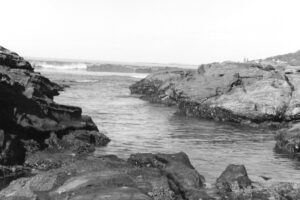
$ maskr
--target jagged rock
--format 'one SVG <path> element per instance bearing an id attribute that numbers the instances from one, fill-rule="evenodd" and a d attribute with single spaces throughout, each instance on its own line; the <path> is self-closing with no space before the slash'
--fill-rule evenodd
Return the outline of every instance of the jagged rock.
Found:
<path id="1" fill-rule="evenodd" d="M 128 161 L 133 164 L 140 167 L 152 167 L 159 169 L 161 173 L 165 174 L 168 179 L 169 184 L 171 189 L 173 190 L 176 195 L 181 196 L 182 199 L 192 200 L 193 199 L 211 199 L 203 189 L 204 183 L 204 177 L 199 174 L 194 168 L 191 164 L 186 153 L 181 152 L 177 154 L 135 154 L 131 155 Z"/>
<path id="2" fill-rule="evenodd" d="M 216 185 L 219 190 L 226 192 L 232 192 L 236 190 L 246 189 L 247 187 L 251 186 L 251 181 L 248 176 L 247 173 L 246 169 L 244 165 L 229 165 L 225 170 L 220 176 L 217 180 L 217 181 Z"/>
<path id="3" fill-rule="evenodd" d="M 25 156 L 29 153 L 31 153 L 48 148 L 59 150 L 73 150 L 77 153 L 92 151 L 95 146 L 102 146 L 107 144 L 109 140 L 104 134 L 100 132 L 90 117 L 86 116 L 82 116 L 81 108 L 77 107 L 56 104 L 52 99 L 64 88 L 53 82 L 38 73 L 34 72 L 29 62 L 25 60 L 17 54 L 0 46 L 0 142 L 1 153 L 0 160 L 0 164 L 8 165 L 21 164 L 25 161 Z"/>
<path id="4" fill-rule="evenodd" d="M 64 159 L 64 164 L 59 168 L 53 169 L 39 173 L 31 177 L 19 179 L 13 182 L 6 188 L 0 191 L 0 199 L 26 199 L 30 200 L 37 199 L 61 200 L 66 199 L 81 199 L 131 200 L 176 200 L 184 199 L 188 200 L 211 199 L 205 192 L 200 179 L 200 175 L 194 169 L 185 153 L 180 153 L 176 154 L 142 154 L 132 155 L 128 161 L 120 159 L 115 156 L 87 157 L 81 157 L 75 158 L 71 156 L 61 155 L 64 158 L 51 155 L 53 158 Z"/>
<path id="5" fill-rule="evenodd" d="M 242 165 L 229 165 L 226 169 L 216 181 L 216 185 L 218 193 L 222 200 L 268 200 L 294 200 L 299 199 L 300 193 L 300 186 L 299 184 L 284 182 L 274 182 L 272 183 L 251 181 L 247 174 L 246 168 Z"/>
<path id="6" fill-rule="evenodd" d="M 285 129 L 279 130 L 276 134 L 275 138 L 276 140 L 276 144 L 275 149 L 278 151 L 288 153 L 293 157 L 297 157 L 300 158 L 300 124 L 295 124 L 294 126 L 289 129 Z"/>
<path id="7" fill-rule="evenodd" d="M 298 96 L 300 89 L 296 86 L 298 82 L 298 78 L 286 75 L 283 69 L 271 66 L 252 63 L 227 63 L 214 63 L 200 66 L 198 71 L 183 70 L 179 71 L 165 71 L 152 74 L 134 84 L 130 87 L 131 93 L 141 95 L 142 98 L 173 105 L 177 105 L 181 113 L 201 118 L 213 119 L 219 121 L 230 121 L 245 124 L 254 125 L 258 124 L 277 127 L 290 121 L 295 120 L 300 118 L 298 106 L 300 104 Z"/>
<path id="8" fill-rule="evenodd" d="M 8 50 L 1 46 L 0 47 L 0 65 L 5 65 L 10 67 L 11 68 L 24 69 L 32 71 L 33 69 L 29 62 L 25 60 L 16 53 Z"/>

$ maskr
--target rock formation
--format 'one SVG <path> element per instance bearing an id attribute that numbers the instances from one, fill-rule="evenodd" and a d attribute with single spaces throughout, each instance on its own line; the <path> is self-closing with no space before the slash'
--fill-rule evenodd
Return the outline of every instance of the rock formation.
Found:
<path id="1" fill-rule="evenodd" d="M 272 184 L 260 183 L 250 180 L 245 167 L 241 165 L 229 165 L 217 180 L 213 193 L 206 188 L 205 179 L 195 169 L 186 154 L 182 152 L 174 154 L 160 154 L 140 153 L 131 155 L 128 160 L 123 160 L 113 155 L 97 156 L 85 153 L 93 151 L 96 146 L 104 146 L 110 141 L 104 134 L 100 133 L 90 117 L 82 115 L 81 108 L 56 104 L 52 99 L 64 88 L 35 72 L 29 63 L 15 53 L 0 46 L 0 188 L 0 199 L 9 200 L 88 200 L 92 199 L 109 200 L 205 200 L 221 199 L 244 200 L 250 199 L 263 200 L 267 199 L 286 200 L 295 200 L 300 198 L 300 186 L 292 183 L 278 183 Z M 298 100 L 297 76 L 287 75 L 269 67 L 234 64 L 215 64 L 201 66 L 198 71 L 182 71 L 160 72 L 150 76 L 131 87 L 131 91 L 142 95 L 150 100 L 179 106 L 182 112 L 196 116 L 240 122 L 249 121 L 258 123 L 268 121 L 274 122 L 293 121 L 298 119 Z M 299 145 L 298 126 L 278 134 L 277 147 L 286 148 L 289 152 L 297 153 Z M 290 145 L 295 149 L 290 152 Z"/>
<path id="2" fill-rule="evenodd" d="M 141 95 L 142 98 L 155 102 L 161 102 L 170 105 L 177 105 L 181 113 L 201 118 L 206 118 L 221 121 L 228 121 L 252 125 L 264 125 L 278 127 L 285 123 L 296 120 L 300 118 L 300 102 L 299 98 L 300 92 L 298 75 L 292 74 L 286 74 L 283 68 L 276 66 L 276 67 L 254 63 L 236 63 L 226 62 L 224 63 L 216 63 L 201 65 L 197 71 L 189 70 L 181 70 L 165 71 L 152 74 L 131 86 L 130 89 L 133 94 Z"/>
<path id="3" fill-rule="evenodd" d="M 25 60 L 17 54 L 0 46 L 0 153 L 0 164 L 5 165 L 20 165 L 24 163 L 27 155 L 35 151 L 46 149 L 58 150 L 67 149 L 76 152 L 82 152 L 91 151 L 96 146 L 102 146 L 107 144 L 109 140 L 102 132 L 101 134 L 89 116 L 82 116 L 82 110 L 78 107 L 61 105 L 57 104 L 53 101 L 53 97 L 58 94 L 63 88 L 57 84 L 52 82 L 38 73 L 34 72 L 29 62 Z"/>
<path id="4" fill-rule="evenodd" d="M 0 199 L 12 199 L 34 200 L 38 199 L 61 200 L 67 199 L 72 200 L 88 200 L 92 199 L 107 200 L 181 200 L 200 200 L 198 199 L 208 200 L 213 199 L 206 194 L 203 182 L 203 178 L 194 168 L 191 164 L 186 154 L 182 153 L 176 154 L 140 154 L 132 155 L 127 162 L 112 155 L 97 157 L 69 157 L 65 155 L 61 157 L 51 154 L 52 162 L 57 163 L 63 158 L 65 164 L 60 167 L 41 172 L 33 176 L 18 179 L 10 183 L 8 187 L 0 191 Z M 45 156 L 37 156 L 32 162 L 37 162 Z"/>
<path id="5" fill-rule="evenodd" d="M 300 158 L 300 124 L 294 124 L 291 128 L 279 130 L 276 135 L 275 137 L 276 141 L 276 145 L 275 148 L 277 151 L 290 154 L 292 158 Z"/>
<path id="6" fill-rule="evenodd" d="M 300 185 L 293 183 L 283 182 L 277 183 L 279 182 L 255 181 L 251 181 L 247 174 L 245 166 L 241 165 L 229 165 L 216 181 L 217 193 L 222 199 L 233 200 L 268 200 L 272 199 L 277 200 L 295 200 L 300 198 Z"/>

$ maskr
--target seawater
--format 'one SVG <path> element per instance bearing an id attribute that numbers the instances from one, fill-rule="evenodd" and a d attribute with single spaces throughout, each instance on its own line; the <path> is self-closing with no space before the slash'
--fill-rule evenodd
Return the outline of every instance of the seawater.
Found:
<path id="1" fill-rule="evenodd" d="M 168 107 L 163 105 L 150 103 L 130 94 L 129 86 L 144 76 L 139 74 L 108 73 L 79 71 L 72 71 L 42 70 L 41 73 L 52 80 L 68 84 L 70 87 L 65 89 L 59 96 L 55 97 L 56 103 L 78 106 L 82 108 L 83 114 L 90 115 L 100 130 L 104 130 L 106 134 L 112 141 L 105 147 L 97 148 L 95 155 L 115 154 L 123 158 L 127 158 L 130 154 L 139 152 L 162 153 L 172 153 L 182 151 L 187 153 L 192 163 L 196 168 L 206 179 L 207 183 L 213 183 L 226 167 L 229 164 L 244 164 L 249 174 L 250 178 L 257 179 L 261 176 L 271 177 L 271 181 L 285 181 L 300 182 L 300 165 L 299 161 L 291 159 L 286 155 L 274 152 L 274 132 L 265 130 L 246 127 L 237 124 L 221 123 L 177 115 L 175 107 Z"/>

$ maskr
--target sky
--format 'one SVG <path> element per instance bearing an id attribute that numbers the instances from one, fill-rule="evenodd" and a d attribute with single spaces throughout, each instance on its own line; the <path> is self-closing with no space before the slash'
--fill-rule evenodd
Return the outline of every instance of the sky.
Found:
<path id="1" fill-rule="evenodd" d="M 25 57 L 61 58 L 72 59 L 137 62 L 180 63 L 199 64 L 225 60 L 241 61 L 245 58 L 252 59 L 257 59 L 296 51 L 300 49 L 300 28 L 299 24 L 300 16 L 300 0 L 294 0 L 146 0 L 14 0 L 1 0 L 0 45 L 16 52 Z"/>

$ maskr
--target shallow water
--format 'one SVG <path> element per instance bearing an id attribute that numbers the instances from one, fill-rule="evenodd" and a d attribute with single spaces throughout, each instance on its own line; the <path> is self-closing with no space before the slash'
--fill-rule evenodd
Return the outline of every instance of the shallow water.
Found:
<path id="1" fill-rule="evenodd" d="M 275 144 L 273 132 L 269 131 L 239 126 L 238 124 L 221 123 L 205 120 L 191 118 L 175 114 L 177 108 L 156 104 L 152 104 L 148 102 L 131 95 L 128 86 L 140 79 L 135 77 L 115 76 L 111 73 L 102 74 L 98 73 L 94 75 L 90 73 L 78 73 L 66 74 L 66 72 L 42 71 L 42 73 L 54 81 L 59 81 L 63 80 L 71 86 L 55 98 L 56 102 L 64 104 L 80 106 L 83 110 L 83 113 L 91 116 L 101 131 L 105 130 L 107 134 L 112 140 L 107 147 L 98 148 L 95 154 L 115 154 L 124 158 L 128 157 L 130 154 L 140 152 L 160 152 L 171 153 L 181 151 L 186 152 L 197 169 L 206 179 L 208 183 L 213 183 L 225 168 L 229 164 L 244 164 L 251 178 L 257 178 L 261 176 L 271 177 L 273 181 L 287 181 L 300 182 L 300 165 L 299 161 L 293 160 L 284 155 L 276 153 L 273 149 Z"/>

